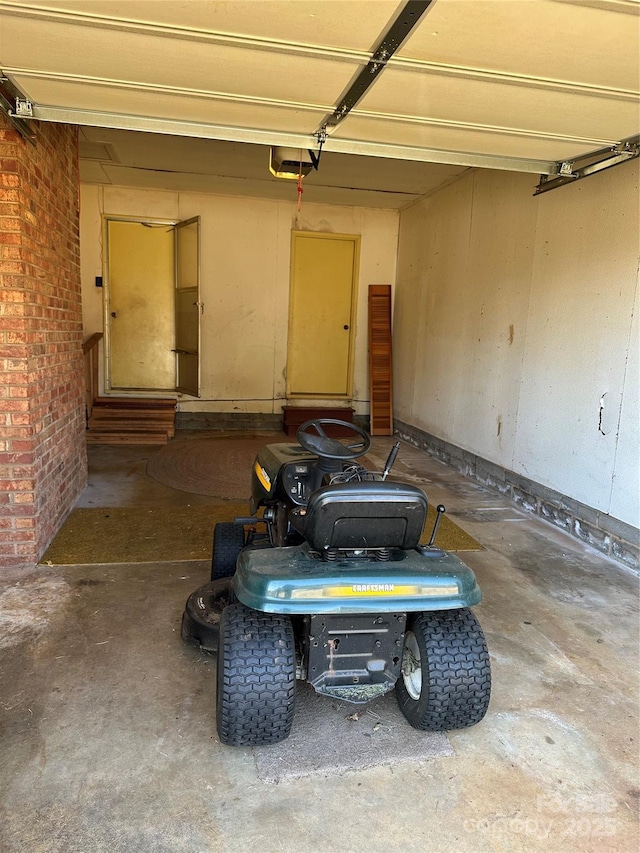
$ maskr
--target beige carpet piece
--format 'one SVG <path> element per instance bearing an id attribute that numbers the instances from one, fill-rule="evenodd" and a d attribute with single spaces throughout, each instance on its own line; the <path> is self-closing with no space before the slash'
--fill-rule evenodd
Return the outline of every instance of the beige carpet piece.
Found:
<path id="1" fill-rule="evenodd" d="M 74 510 L 70 515 L 41 560 L 41 564 L 64 565 L 157 562 L 210 559 L 214 524 L 222 521 L 232 521 L 235 517 L 248 515 L 248 503 L 234 501 L 213 505 L 131 508 L 86 508 Z"/>
<path id="2" fill-rule="evenodd" d="M 42 564 L 61 565 L 158 562 L 211 559 L 213 527 L 217 522 L 232 521 L 235 517 L 248 515 L 249 507 L 247 502 L 229 501 L 211 505 L 129 508 L 80 508 L 72 512 L 41 560 Z M 483 547 L 445 515 L 439 528 L 436 544 L 446 550 L 477 550 Z M 423 540 L 428 541 L 436 511 L 430 507 Z"/>
<path id="3" fill-rule="evenodd" d="M 453 751 L 447 737 L 442 733 L 421 732 L 412 728 L 401 713 L 393 691 L 365 705 L 354 705 L 317 694 L 307 682 L 296 682 L 296 710 L 292 732 L 288 739 L 273 746 L 252 748 L 259 778 L 265 782 L 276 783 L 316 775 L 337 774 L 388 765 L 396 765 L 399 761 L 418 762 L 452 755 Z"/>

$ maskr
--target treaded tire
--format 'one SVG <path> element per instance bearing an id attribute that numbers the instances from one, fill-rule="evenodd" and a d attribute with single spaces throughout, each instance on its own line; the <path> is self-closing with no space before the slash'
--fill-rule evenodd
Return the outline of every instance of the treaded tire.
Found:
<path id="1" fill-rule="evenodd" d="M 244 528 L 240 525 L 225 522 L 216 524 L 214 528 L 211 569 L 211 581 L 218 580 L 224 578 L 232 577 L 235 572 L 237 559 L 244 546 Z"/>
<path id="2" fill-rule="evenodd" d="M 294 715 L 295 695 L 295 649 L 294 634 L 290 618 L 279 614 L 267 614 L 250 609 L 239 602 L 225 607 L 220 621 L 217 666 L 217 687 L 216 718 L 218 735 L 223 744 L 231 746 L 255 746 L 273 744 L 285 739 L 290 733 Z"/>
<path id="3" fill-rule="evenodd" d="M 418 730 L 441 731 L 465 728 L 478 723 L 485 715 L 489 704 L 491 688 L 490 660 L 484 636 L 478 621 L 469 608 L 455 610 L 417 613 L 408 623 L 403 652 L 402 672 L 396 683 L 396 696 L 401 710 L 411 725 Z"/>

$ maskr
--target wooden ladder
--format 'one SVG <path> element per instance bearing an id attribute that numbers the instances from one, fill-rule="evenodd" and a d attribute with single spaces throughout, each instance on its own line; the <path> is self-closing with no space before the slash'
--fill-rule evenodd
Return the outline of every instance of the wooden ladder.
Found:
<path id="1" fill-rule="evenodd" d="M 393 435 L 393 403 L 391 322 L 392 302 L 391 285 L 370 285 L 368 302 L 369 312 L 369 368 L 370 390 L 370 435 Z"/>

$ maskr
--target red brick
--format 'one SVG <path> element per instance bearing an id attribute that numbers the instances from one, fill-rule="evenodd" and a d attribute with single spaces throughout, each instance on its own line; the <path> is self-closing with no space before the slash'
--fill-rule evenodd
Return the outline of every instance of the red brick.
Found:
<path id="1" fill-rule="evenodd" d="M 34 517 L 36 514 L 35 507 L 33 501 L 26 503 L 30 505 L 19 505 L 13 500 L 3 511 L 3 515 L 16 518 L 19 517 Z"/>
<path id="2" fill-rule="evenodd" d="M 14 542 L 16 543 L 29 541 L 33 539 L 33 533 L 30 531 L 8 530 L 0 530 L 0 543 L 9 542 Z"/>
<path id="3" fill-rule="evenodd" d="M 33 432 L 38 432 L 38 425 L 32 425 L 28 427 L 15 427 L 17 426 L 6 427 L 3 431 L 6 438 L 13 439 L 26 439 L 32 436 Z"/>
<path id="4" fill-rule="evenodd" d="M 28 300 L 27 294 L 22 290 L 16 288 L 14 282 L 13 287 L 14 289 L 0 289 L 0 301 L 13 302 L 23 302 Z M 7 279 L 4 280 L 8 288 L 9 283 Z"/>
<path id="5" fill-rule="evenodd" d="M 29 400 L 12 399 L 8 399 L 3 402 L 2 407 L 5 413 L 20 412 L 25 412 L 29 410 Z"/>
<path id="6" fill-rule="evenodd" d="M 34 461 L 34 457 L 32 453 L 16 453 L 8 452 L 5 450 L 0 450 L 0 465 L 18 464 L 25 465 L 32 465 Z"/>
<path id="7" fill-rule="evenodd" d="M 31 419 L 30 415 L 26 414 L 14 414 L 16 413 L 10 415 L 10 421 L 13 426 L 22 426 L 31 424 Z"/>
<path id="8" fill-rule="evenodd" d="M 25 270 L 23 262 L 5 260 L 0 262 L 0 274 L 7 275 L 16 274 L 24 274 Z"/>
<path id="9" fill-rule="evenodd" d="M 8 244 L 17 245 L 22 245 L 22 237 L 20 232 L 0 232 L 0 244 L 10 245 Z M 6 209 L 4 212 L 7 213 Z"/>
<path id="10" fill-rule="evenodd" d="M 17 479 L 10 481 L 0 481 L 0 490 L 6 491 L 14 493 L 19 492 L 25 492 L 33 490 L 34 486 L 34 481 L 30 479 L 24 480 Z"/>

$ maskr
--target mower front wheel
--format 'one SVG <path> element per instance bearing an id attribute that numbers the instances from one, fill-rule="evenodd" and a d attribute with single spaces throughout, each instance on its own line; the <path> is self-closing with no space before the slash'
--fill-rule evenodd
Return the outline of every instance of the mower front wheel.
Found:
<path id="1" fill-rule="evenodd" d="M 396 684 L 396 696 L 402 712 L 414 728 L 431 731 L 440 731 L 460 729 L 476 724 L 485 716 L 489 703 L 491 686 L 490 659 L 482 630 L 475 616 L 469 608 L 454 610 L 417 613 L 408 624 L 405 636 L 401 674 Z"/>
<path id="2" fill-rule="evenodd" d="M 217 691 L 216 718 L 218 735 L 222 743 L 231 746 L 255 746 L 273 744 L 285 739 L 290 733 L 294 715 L 296 669 L 294 634 L 290 618 L 286 616 L 255 611 L 238 602 L 224 608 L 220 622 L 217 667 Z"/>
<path id="3" fill-rule="evenodd" d="M 211 581 L 232 577 L 235 572 L 237 559 L 244 546 L 244 528 L 240 525 L 224 522 L 214 525 L 211 570 Z"/>

